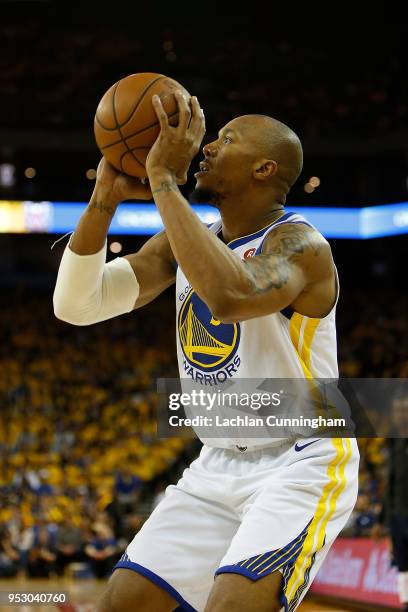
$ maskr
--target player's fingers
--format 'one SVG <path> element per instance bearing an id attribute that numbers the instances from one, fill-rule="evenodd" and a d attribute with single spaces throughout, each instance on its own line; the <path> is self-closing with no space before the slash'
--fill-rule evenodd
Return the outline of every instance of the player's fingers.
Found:
<path id="1" fill-rule="evenodd" d="M 161 101 L 159 95 L 154 95 L 152 98 L 152 103 L 157 116 L 160 123 L 161 131 L 164 132 L 169 128 L 168 118 L 167 114 L 164 109 Z"/>
<path id="2" fill-rule="evenodd" d="M 194 96 L 191 100 L 192 114 L 192 118 L 190 126 L 190 129 L 195 139 L 200 139 L 200 143 L 206 131 L 204 112 L 199 103 L 197 98 Z"/>
<path id="3" fill-rule="evenodd" d="M 178 131 L 181 133 L 185 133 L 189 126 L 191 117 L 191 111 L 187 99 L 184 94 L 180 91 L 176 91 L 175 94 L 179 110 L 179 118 Z"/>
<path id="4" fill-rule="evenodd" d="M 200 109 L 201 117 L 200 130 L 199 132 L 201 136 L 200 141 L 201 143 L 201 141 L 204 136 L 206 132 L 206 123 L 205 118 L 204 111 L 201 107 Z"/>

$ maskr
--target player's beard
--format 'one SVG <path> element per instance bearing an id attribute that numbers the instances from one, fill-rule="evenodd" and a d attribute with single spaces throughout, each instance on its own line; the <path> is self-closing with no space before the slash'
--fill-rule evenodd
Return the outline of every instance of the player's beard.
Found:
<path id="1" fill-rule="evenodd" d="M 222 197 L 219 193 L 207 188 L 197 187 L 190 193 L 189 197 L 190 201 L 194 203 L 202 204 L 206 203 L 207 204 L 212 205 L 218 208 L 221 206 Z"/>

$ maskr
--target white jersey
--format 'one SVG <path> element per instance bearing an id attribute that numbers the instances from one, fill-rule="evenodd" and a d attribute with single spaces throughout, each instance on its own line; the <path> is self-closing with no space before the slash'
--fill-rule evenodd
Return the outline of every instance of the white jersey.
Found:
<path id="1" fill-rule="evenodd" d="M 199 456 L 184 472 L 178 483 L 167 488 L 164 498 L 138 532 L 115 567 L 135 571 L 168 592 L 183 610 L 204 612 L 214 581 L 214 574 L 233 573 L 242 575 L 252 582 L 278 571 L 283 575 L 281 599 L 282 609 L 292 612 L 296 610 L 323 562 L 331 545 L 348 520 L 358 494 L 358 446 L 354 438 L 322 438 L 292 441 L 291 436 L 279 439 L 252 439 L 210 438 L 196 429 L 205 445 Z M 211 390 L 246 384 L 245 378 L 300 378 L 301 387 L 313 387 L 315 383 L 310 377 L 337 377 L 335 320 L 335 308 L 321 320 L 286 311 L 238 323 L 224 324 L 214 318 L 207 307 L 198 297 L 179 268 L 177 274 L 177 348 L 183 391 L 191 387 L 185 379 L 194 380 L 194 387 Z M 262 243 L 271 228 L 283 223 L 307 223 L 300 216 L 288 213 L 275 223 L 253 234 L 232 241 L 228 246 L 241 259 L 261 253 Z M 221 229 L 218 221 L 210 228 L 215 234 Z M 203 533 L 214 533 L 215 537 L 203 538 Z"/>
<path id="2" fill-rule="evenodd" d="M 208 307 L 196 294 L 179 266 L 176 279 L 177 351 L 179 369 L 181 379 L 191 378 L 208 390 L 231 379 L 306 378 L 337 378 L 338 374 L 335 317 L 336 303 L 328 315 L 322 318 L 314 318 L 299 314 L 290 309 L 241 322 L 223 323 L 214 318 Z M 290 223 L 311 225 L 301 215 L 287 212 L 275 222 L 256 232 L 233 240 L 227 246 L 242 260 L 260 254 L 265 239 L 269 232 L 279 225 Z M 204 442 L 213 446 L 228 448 L 236 446 L 236 440 L 212 439 Z M 208 228 L 217 235 L 221 229 L 221 219 Z M 253 446 L 256 440 L 245 442 L 245 446 Z M 279 440 L 268 440 L 269 445 L 275 445 Z"/>

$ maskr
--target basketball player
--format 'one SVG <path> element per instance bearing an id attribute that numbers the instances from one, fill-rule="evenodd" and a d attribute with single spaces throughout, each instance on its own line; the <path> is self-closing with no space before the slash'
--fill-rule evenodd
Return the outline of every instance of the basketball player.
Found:
<path id="1" fill-rule="evenodd" d="M 55 316 L 78 326 L 94 323 L 144 306 L 172 284 L 176 283 L 179 375 L 204 383 L 236 378 L 337 378 L 335 311 L 339 291 L 336 271 L 328 242 L 302 216 L 284 212 L 286 196 L 302 169 L 302 149 L 298 137 L 285 125 L 270 117 L 251 115 L 235 118 L 219 131 L 218 138 L 203 148 L 204 158 L 196 175 L 195 199 L 209 201 L 219 209 L 221 220 L 208 228 L 201 223 L 179 190 L 205 133 L 204 115 L 195 97 L 189 102 L 178 92 L 180 114 L 179 127 L 170 127 L 159 99 L 152 99 L 162 130 L 147 159 L 148 186 L 118 173 L 103 160 L 99 166 L 94 194 L 63 254 L 54 295 Z M 220 438 L 206 442 L 198 459 L 191 464 L 177 485 L 168 487 L 165 497 L 130 544 L 118 564 L 96 609 L 100 612 L 195 610 L 213 612 L 296 610 L 329 549 L 350 515 L 357 496 L 358 449 L 355 440 L 343 438 L 302 440 L 274 439 L 237 441 Z M 125 199 L 149 199 L 150 189 L 166 229 L 148 241 L 138 252 L 105 264 L 107 231 L 118 204 Z M 217 358 L 189 345 L 181 331 L 188 310 L 212 336 L 218 338 L 225 350 Z"/>

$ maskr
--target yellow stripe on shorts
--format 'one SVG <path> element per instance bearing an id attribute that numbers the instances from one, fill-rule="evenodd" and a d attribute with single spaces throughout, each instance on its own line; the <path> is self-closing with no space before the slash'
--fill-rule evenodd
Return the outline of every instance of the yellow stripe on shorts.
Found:
<path id="1" fill-rule="evenodd" d="M 313 555 L 323 547 L 326 527 L 328 522 L 335 511 L 338 498 L 346 484 L 345 471 L 345 467 L 351 455 L 351 445 L 349 439 L 336 438 L 331 440 L 336 450 L 336 455 L 329 464 L 327 474 L 329 479 L 324 488 L 321 496 L 319 500 L 315 514 L 311 524 L 301 552 L 296 562 L 291 576 L 287 584 L 285 591 L 285 595 L 289 604 L 296 595 L 298 589 L 303 587 L 305 580 L 305 575 L 311 564 Z M 347 447 L 347 452 L 344 446 L 344 442 Z"/>

